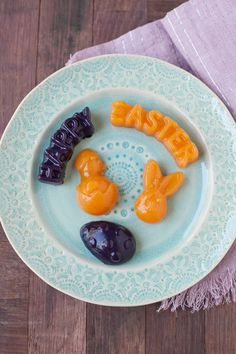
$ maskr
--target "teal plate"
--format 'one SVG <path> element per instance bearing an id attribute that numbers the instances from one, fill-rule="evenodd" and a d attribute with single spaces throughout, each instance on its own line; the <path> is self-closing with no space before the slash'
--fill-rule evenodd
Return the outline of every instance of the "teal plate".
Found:
<path id="1" fill-rule="evenodd" d="M 236 163 L 236 128 L 232 118 L 224 105 L 205 85 L 188 73 L 174 66 L 156 59 L 138 56 L 111 55 L 89 59 L 62 69 L 50 76 L 33 90 L 21 103 L 11 120 L 1 141 L 0 164 L 0 209 L 3 226 L 12 245 L 18 254 L 31 269 L 49 284 L 63 292 L 82 300 L 103 305 L 126 306 L 141 305 L 158 301 L 176 294 L 196 283 L 215 267 L 225 254 L 234 240 L 236 229 L 236 200 L 235 185 Z M 132 129 L 112 127 L 109 121 L 111 103 L 115 100 L 123 100 L 132 104 L 139 103 L 147 109 L 158 109 L 178 122 L 188 133 L 200 150 L 200 159 L 182 170 L 186 176 L 185 184 L 176 194 L 168 199 L 168 216 L 159 224 L 145 224 L 134 215 L 133 204 L 142 189 L 142 174 L 145 163 L 150 159 L 158 161 L 164 174 L 180 170 L 172 157 L 163 146 L 154 139 Z M 42 184 L 37 181 L 37 173 L 44 149 L 48 146 L 51 134 L 59 127 L 62 121 L 76 111 L 82 110 L 86 106 L 90 107 L 96 131 L 92 138 L 84 140 L 75 148 L 73 156 L 68 165 L 65 183 L 60 186 Z M 73 167 L 74 158 L 84 147 L 97 150 L 107 165 L 106 175 L 118 184 L 120 200 L 111 213 L 99 218 L 88 215 L 79 208 L 75 199 L 75 187 L 79 182 L 79 176 Z M 107 266 L 100 262 L 87 251 L 80 238 L 79 231 L 83 223 L 101 219 L 120 223 L 129 228 L 136 237 L 137 251 L 130 261 L 120 266 Z"/>

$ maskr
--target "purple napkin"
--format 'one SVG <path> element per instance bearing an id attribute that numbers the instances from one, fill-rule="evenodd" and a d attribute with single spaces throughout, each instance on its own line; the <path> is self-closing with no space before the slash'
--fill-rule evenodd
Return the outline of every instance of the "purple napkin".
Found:
<path id="1" fill-rule="evenodd" d="M 192 73 L 203 81 L 225 102 L 232 114 L 236 117 L 236 28 L 236 7 L 235 0 L 191 0 L 169 13 L 162 19 L 142 26 L 112 41 L 79 51 L 70 58 L 67 64 L 71 64 L 80 60 L 98 55 L 116 53 L 140 54 L 159 58 L 181 67 Z M 212 272 L 196 285 L 176 296 L 162 302 L 160 309 L 170 308 L 174 310 L 179 307 L 190 308 L 194 311 L 227 302 L 236 301 L 236 240 L 230 250 L 218 266 Z"/>

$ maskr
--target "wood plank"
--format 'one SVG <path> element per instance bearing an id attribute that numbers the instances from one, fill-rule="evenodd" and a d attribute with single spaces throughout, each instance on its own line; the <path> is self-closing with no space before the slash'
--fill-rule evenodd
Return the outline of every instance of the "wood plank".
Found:
<path id="1" fill-rule="evenodd" d="M 94 13 L 93 36 L 93 44 L 97 44 L 114 39 L 115 38 L 138 26 L 142 25 L 147 22 L 146 4 L 146 0 L 132 0 L 128 1 L 122 0 L 94 0 Z"/>
<path id="2" fill-rule="evenodd" d="M 203 311 L 193 314 L 188 311 L 184 311 L 180 310 L 176 313 L 170 312 L 169 310 L 158 313 L 157 311 L 157 305 L 153 304 L 146 307 L 146 354 L 180 354 L 200 354 L 204 353 L 205 340 L 204 313 Z"/>
<path id="3" fill-rule="evenodd" d="M 28 302 L 28 269 L 25 265 L 19 258 L 9 243 L 0 241 L 0 251 L 1 255 L 0 260 L 0 307 L 0 353 L 3 354 L 25 354 L 27 350 Z"/>
<path id="4" fill-rule="evenodd" d="M 39 82 L 52 73 L 65 65 L 71 53 L 88 46 L 92 45 L 92 31 L 93 9 L 93 0 L 70 0 L 66 1 L 62 0 L 41 0 L 40 21 L 38 56 L 37 82 Z"/>
<path id="5" fill-rule="evenodd" d="M 187 1 L 188 0 L 147 0 L 147 18 L 148 22 L 158 20 L 156 19 L 163 18 L 166 14 L 166 13 L 170 11 L 183 3 Z"/>
<path id="6" fill-rule="evenodd" d="M 2 0 L 0 3 L 0 21 L 1 25 L 0 38 L 1 47 L 0 64 L 0 105 L 1 109 L 0 128 L 0 136 L 17 106 L 23 98 L 35 84 L 36 47 L 37 45 L 38 8 L 38 0 L 20 0 L 16 1 L 12 0 Z"/>
<path id="7" fill-rule="evenodd" d="M 86 354 L 86 308 L 85 303 L 63 294 L 52 288 L 42 281 L 35 275 L 32 272 L 30 276 L 29 299 L 29 343 L 28 354 L 56 353 L 59 354 Z"/>
<path id="8" fill-rule="evenodd" d="M 205 312 L 205 327 L 206 345 L 206 349 L 205 354 L 236 354 L 236 303 L 233 304 L 223 305 L 211 309 Z"/>
<path id="9" fill-rule="evenodd" d="M 9 243 L 10 242 L 4 242 L 0 241 L 1 256 L 0 259 L 0 267 L 1 271 L 0 276 L 0 281 L 1 285 L 0 290 L 0 301 L 5 300 L 3 301 L 18 299 L 27 299 L 28 295 L 27 286 L 28 288 L 28 268 L 21 260 L 17 255 Z"/>
<path id="10" fill-rule="evenodd" d="M 146 306 L 146 354 L 175 354 L 175 350 L 174 346 L 176 330 L 176 318 L 175 314 L 168 311 L 157 313 L 157 304 L 154 304 Z"/>
<path id="11" fill-rule="evenodd" d="M 0 127 L 0 136 L 17 106 L 22 99 L 31 89 L 35 84 L 36 53 L 37 51 L 37 35 L 39 4 L 39 0 L 20 0 L 16 1 L 10 0 L 2 0 L 0 3 L 0 21 L 1 25 L 0 38 L 1 47 L 0 64 L 0 104 L 1 108 Z M 20 259 L 7 241 L 7 240 L 1 227 L 0 234 L 0 270 L 0 354 L 27 354 L 28 308 L 28 269 Z"/>
<path id="12" fill-rule="evenodd" d="M 187 354 L 191 353 L 192 354 L 200 354 L 204 353 L 205 349 L 205 312 L 203 311 L 192 313 L 188 311 L 179 310 L 177 313 L 176 322 L 176 343 L 173 342 L 173 347 L 176 346 L 176 353 Z"/>
<path id="13" fill-rule="evenodd" d="M 3 229 L 2 225 L 0 223 L 0 242 L 8 242 L 7 238 Z"/>
<path id="14" fill-rule="evenodd" d="M 99 306 L 91 304 L 87 306 L 87 354 L 145 354 L 145 316 L 144 318 L 145 307 L 121 308 Z"/>
<path id="15" fill-rule="evenodd" d="M 86 354 L 86 304 L 63 294 L 52 288 L 46 284 L 35 275 L 30 272 L 30 281 L 29 292 L 30 296 L 29 309 L 29 354 L 55 353 L 60 354 Z M 37 81 L 39 82 L 53 72 L 62 67 L 72 52 L 92 44 L 92 24 L 93 0 L 71 0 L 67 1 L 61 0 L 41 0 L 40 17 L 39 37 L 37 71 Z"/>

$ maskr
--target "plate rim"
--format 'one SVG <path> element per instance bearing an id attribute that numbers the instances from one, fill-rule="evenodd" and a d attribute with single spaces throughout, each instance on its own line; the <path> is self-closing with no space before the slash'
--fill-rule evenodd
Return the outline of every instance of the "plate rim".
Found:
<path id="1" fill-rule="evenodd" d="M 61 72 L 66 71 L 68 67 L 77 66 L 87 62 L 103 58 L 116 57 L 125 57 L 142 58 L 145 60 L 151 60 L 162 63 L 167 66 L 173 67 L 175 71 L 176 70 L 182 72 L 186 75 L 191 77 L 194 80 L 196 80 L 208 90 L 211 95 L 215 97 L 217 101 L 223 108 L 231 122 L 235 123 L 233 118 L 227 107 L 217 95 L 203 82 L 192 74 L 181 68 L 175 65 L 162 60 L 157 58 L 149 57 L 143 55 L 125 54 L 110 54 L 106 55 L 102 55 L 86 59 L 80 61 L 64 67 L 56 71 L 47 77 L 35 87 L 25 96 L 16 109 L 8 123 L 2 135 L 0 143 L 0 149 L 2 146 L 2 144 L 8 132 L 8 130 L 13 120 L 24 103 L 30 96 L 33 93 L 41 86 L 51 78 L 58 75 Z M 136 306 L 142 306 L 146 304 L 150 304 L 156 301 L 152 299 L 149 301 L 144 300 L 143 302 L 137 303 L 131 303 L 127 304 L 126 302 L 117 303 L 98 301 L 85 298 L 75 295 L 56 285 L 52 283 L 43 276 L 38 273 L 28 262 L 26 258 L 18 252 L 17 248 L 14 243 L 7 231 L 7 226 L 4 221 L 0 214 L 0 218 L 2 225 L 3 229 L 6 235 L 8 240 L 13 248 L 17 254 L 28 267 L 44 281 L 51 286 L 60 291 L 68 295 L 80 300 L 95 304 L 118 307 L 123 306 L 127 306 L 131 307 Z M 188 286 L 184 286 L 182 289 L 178 290 L 178 293 L 187 289 L 197 283 L 201 280 L 215 268 L 220 262 L 226 254 L 232 245 L 236 237 L 232 237 L 232 239 L 226 250 L 210 269 L 209 267 L 206 272 L 196 280 Z M 168 294 L 168 297 L 171 297 L 177 294 L 176 292 Z M 162 298 L 158 298 L 158 302 L 167 298 L 166 295 Z"/>

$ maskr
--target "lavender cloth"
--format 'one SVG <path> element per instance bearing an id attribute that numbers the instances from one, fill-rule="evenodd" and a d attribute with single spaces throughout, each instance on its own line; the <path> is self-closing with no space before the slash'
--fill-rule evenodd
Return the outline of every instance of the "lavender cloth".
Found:
<path id="1" fill-rule="evenodd" d="M 72 56 L 67 64 L 71 64 L 79 60 L 98 55 L 116 53 L 140 54 L 159 58 L 181 67 L 192 73 L 206 83 L 225 103 L 236 118 L 236 91 L 235 87 L 236 75 L 236 0 L 191 0 L 169 13 L 162 19 L 140 27 L 112 41 L 79 51 Z M 218 305 L 224 302 L 236 301 L 236 240 L 230 250 L 221 262 L 207 277 L 191 288 L 172 298 L 162 302 L 160 309 L 173 309 L 189 307 L 194 311 L 203 308 L 208 308 L 214 305 Z"/>

